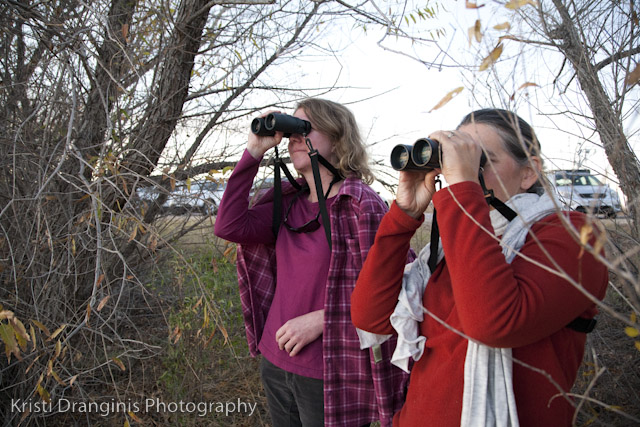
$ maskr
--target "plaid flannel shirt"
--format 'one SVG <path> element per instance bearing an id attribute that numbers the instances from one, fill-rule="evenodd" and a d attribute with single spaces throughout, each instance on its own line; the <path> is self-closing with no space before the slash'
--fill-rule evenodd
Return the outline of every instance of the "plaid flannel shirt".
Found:
<path id="1" fill-rule="evenodd" d="M 403 405 L 408 376 L 389 363 L 395 346 L 395 337 L 389 340 L 380 347 L 382 360 L 376 363 L 372 350 L 360 350 L 360 343 L 350 315 L 350 298 L 363 262 L 374 240 L 379 223 L 388 209 L 376 193 L 359 179 L 348 178 L 342 184 L 338 195 L 330 210 L 332 251 L 325 295 L 323 339 L 324 365 L 324 409 L 326 426 L 360 426 L 375 420 L 381 420 L 381 426 L 390 426 L 393 414 Z M 258 345 L 275 290 L 276 266 L 274 245 L 238 245 L 238 277 L 247 337 L 251 354 L 255 356 L 259 353 Z M 258 203 L 272 203 L 272 193 L 271 189 Z M 283 184 L 283 194 L 292 191 L 287 184 Z"/>

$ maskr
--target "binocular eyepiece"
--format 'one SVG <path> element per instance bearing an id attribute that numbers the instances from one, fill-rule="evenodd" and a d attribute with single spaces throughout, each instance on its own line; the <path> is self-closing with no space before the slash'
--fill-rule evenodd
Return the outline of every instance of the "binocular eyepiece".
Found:
<path id="1" fill-rule="evenodd" d="M 251 129 L 254 134 L 261 136 L 274 136 L 276 131 L 283 132 L 285 138 L 289 138 L 293 134 L 297 134 L 306 135 L 311 132 L 311 123 L 293 116 L 279 113 L 271 113 L 264 117 L 259 117 L 254 119 L 251 124 Z"/>
<path id="2" fill-rule="evenodd" d="M 399 144 L 392 149 L 390 161 L 393 168 L 398 171 L 407 170 L 424 170 L 428 171 L 434 169 L 441 168 L 441 158 L 440 145 L 438 141 L 428 138 L 420 138 L 412 145 Z M 480 167 L 483 167 L 487 160 L 483 151 L 480 161 Z"/>

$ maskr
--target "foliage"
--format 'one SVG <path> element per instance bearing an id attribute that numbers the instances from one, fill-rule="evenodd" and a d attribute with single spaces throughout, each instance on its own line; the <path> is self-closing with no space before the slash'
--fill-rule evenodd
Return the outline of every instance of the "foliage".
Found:
<path id="1" fill-rule="evenodd" d="M 326 93 L 330 88 L 298 87 L 297 73 L 273 74 L 268 71 L 298 56 L 317 53 L 322 28 L 343 17 L 355 16 L 357 8 L 333 2 L 246 0 L 121 0 L 24 2 L 12 0 L 0 3 L 0 65 L 2 72 L 0 91 L 0 299 L 2 306 L 0 337 L 6 355 L 0 365 L 0 417 L 8 424 L 41 423 L 48 411 L 13 411 L 11 403 L 19 399 L 35 403 L 50 402 L 54 412 L 62 399 L 70 396 L 81 401 L 100 395 L 119 400 L 122 384 L 132 384 L 144 360 L 156 358 L 164 349 L 148 332 L 172 322 L 185 336 L 193 325 L 186 315 L 157 319 L 166 295 L 146 285 L 167 258 L 180 257 L 179 240 L 212 224 L 209 215 L 161 216 L 163 204 L 174 186 L 204 177 L 219 180 L 241 148 L 231 142 L 244 122 L 258 110 L 281 106 L 310 95 Z M 225 319 L 200 282 L 201 294 L 195 302 L 208 319 L 200 334 L 224 336 Z M 182 269 L 176 269 L 170 274 L 186 274 L 192 268 L 185 258 Z M 360 21 L 379 25 L 381 21 L 370 13 Z M 147 200 L 141 196 L 149 190 L 158 196 Z"/>

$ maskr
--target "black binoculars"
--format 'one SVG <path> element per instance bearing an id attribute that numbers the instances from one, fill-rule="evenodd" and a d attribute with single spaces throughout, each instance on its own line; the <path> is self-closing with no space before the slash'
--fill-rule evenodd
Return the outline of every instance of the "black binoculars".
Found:
<path id="1" fill-rule="evenodd" d="M 276 131 L 283 132 L 285 138 L 289 138 L 293 134 L 308 135 L 311 131 L 311 123 L 293 116 L 279 113 L 271 113 L 264 117 L 259 117 L 254 119 L 251 124 L 251 129 L 254 134 L 261 136 L 274 136 Z"/>
<path id="2" fill-rule="evenodd" d="M 432 170 L 440 167 L 440 151 L 439 142 L 435 140 L 427 138 L 420 138 L 412 145 L 400 144 L 394 147 L 391 153 L 391 165 L 396 170 Z"/>
<path id="3" fill-rule="evenodd" d="M 399 171 L 406 170 L 433 170 L 441 167 L 441 158 L 440 145 L 438 141 L 428 138 L 421 138 L 416 141 L 413 146 L 409 145 L 400 144 L 394 147 L 391 153 L 391 164 L 394 169 Z M 483 151 L 480 161 L 480 167 L 483 167 L 487 160 Z"/>

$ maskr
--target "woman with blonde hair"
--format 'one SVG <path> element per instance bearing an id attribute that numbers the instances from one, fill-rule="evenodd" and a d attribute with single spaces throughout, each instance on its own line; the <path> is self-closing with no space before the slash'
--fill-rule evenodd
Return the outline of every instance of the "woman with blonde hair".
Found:
<path id="1" fill-rule="evenodd" d="M 280 191 L 268 190 L 253 206 L 249 206 L 249 192 L 264 154 L 281 142 L 284 132 L 267 137 L 250 132 L 246 150 L 230 178 L 218 212 L 215 227 L 215 235 L 238 244 L 238 276 L 248 341 L 252 355 L 262 354 L 261 373 L 273 426 L 361 426 L 380 419 L 382 426 L 390 425 L 392 415 L 402 404 L 407 376 L 389 363 L 393 342 L 361 351 L 357 334 L 350 317 L 350 297 L 363 262 L 373 241 L 379 222 L 387 210 L 386 205 L 370 186 L 372 174 L 368 167 L 366 151 L 353 114 L 343 105 L 327 100 L 311 98 L 299 103 L 293 116 L 311 124 L 307 134 L 293 133 L 289 135 L 288 150 L 292 165 L 301 176 L 294 184 L 283 183 Z M 314 173 L 310 148 L 325 160 Z M 274 193 L 281 193 L 281 215 L 274 208 Z M 326 206 L 327 218 L 321 215 L 321 203 Z"/>

